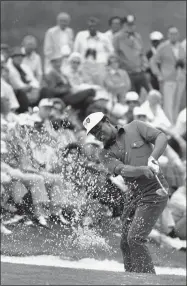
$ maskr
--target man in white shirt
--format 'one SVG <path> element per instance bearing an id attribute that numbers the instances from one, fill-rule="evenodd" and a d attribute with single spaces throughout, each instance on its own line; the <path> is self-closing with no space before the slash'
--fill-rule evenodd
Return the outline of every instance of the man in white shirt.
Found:
<path id="1" fill-rule="evenodd" d="M 83 59 L 84 59 L 88 50 L 90 50 L 94 51 L 95 55 L 96 55 L 95 60 L 97 63 L 105 64 L 107 63 L 108 55 L 112 53 L 113 51 L 113 47 L 112 45 L 104 33 L 99 32 L 97 28 L 98 26 L 98 19 L 94 17 L 90 17 L 88 23 L 88 30 L 80 31 L 76 36 L 74 46 L 74 51 L 80 53 Z"/>
<path id="2" fill-rule="evenodd" d="M 28 106 L 33 104 L 33 103 L 37 102 L 39 95 L 40 84 L 29 67 L 29 66 L 23 64 L 23 59 L 25 55 L 21 49 L 21 48 L 17 47 L 15 49 L 14 47 L 12 54 L 7 63 L 7 65 L 9 72 L 9 81 L 15 93 L 17 98 L 20 105 L 18 112 L 22 113 L 28 110 Z"/>
<path id="3" fill-rule="evenodd" d="M 69 14 L 65 13 L 60 13 L 57 17 L 57 25 L 53 27 L 48 29 L 45 35 L 44 43 L 44 47 L 45 65 L 44 70 L 45 74 L 49 72 L 51 67 L 50 63 L 50 59 L 52 55 L 57 54 L 63 54 L 63 50 L 64 46 L 68 47 L 71 52 L 73 45 L 74 34 L 73 31 L 69 26 L 71 18 L 70 18 Z"/>
<path id="4" fill-rule="evenodd" d="M 121 30 L 122 25 L 122 21 L 121 17 L 117 16 L 113 16 L 115 17 L 111 17 L 108 22 L 109 24 L 110 29 L 104 33 L 107 37 L 111 44 L 112 46 L 113 44 L 113 38 L 115 34 Z"/>
<path id="5" fill-rule="evenodd" d="M 22 44 L 25 55 L 25 56 L 23 59 L 22 64 L 27 66 L 31 69 L 37 80 L 41 83 L 42 79 L 43 72 L 42 69 L 42 63 L 40 55 L 36 53 L 37 43 L 37 41 L 35 37 L 31 35 L 28 35 L 23 38 Z"/>
<path id="6" fill-rule="evenodd" d="M 161 89 L 163 96 L 163 108 L 168 118 L 173 125 L 175 123 L 180 109 L 181 100 L 183 96 L 185 88 L 186 82 L 185 68 L 186 60 L 185 50 L 184 50 L 179 41 L 179 30 L 175 27 L 170 27 L 168 30 L 168 39 L 159 45 L 156 52 L 153 56 L 151 60 L 151 68 L 153 73 L 157 76 Z"/>

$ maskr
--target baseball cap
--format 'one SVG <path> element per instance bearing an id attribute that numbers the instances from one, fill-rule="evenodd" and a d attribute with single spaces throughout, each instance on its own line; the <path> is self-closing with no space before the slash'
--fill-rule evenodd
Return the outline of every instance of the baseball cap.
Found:
<path id="1" fill-rule="evenodd" d="M 83 126 L 85 127 L 87 134 L 102 120 L 105 115 L 103 114 L 105 113 L 100 112 L 96 112 L 94 113 L 93 113 L 86 117 L 84 121 L 83 122 Z"/>
<path id="2" fill-rule="evenodd" d="M 52 100 L 51 100 L 47 98 L 44 98 L 40 100 L 38 107 L 52 107 L 53 105 L 53 104 Z"/>
<path id="3" fill-rule="evenodd" d="M 139 96 L 136 92 L 132 91 L 130 91 L 126 93 L 126 98 L 125 96 L 126 101 L 138 101 L 139 100 Z"/>
<path id="4" fill-rule="evenodd" d="M 15 47 L 12 49 L 11 56 L 11 57 L 20 56 L 24 57 L 25 55 L 25 54 L 22 48 L 20 47 Z"/>
<path id="5" fill-rule="evenodd" d="M 158 31 L 152 31 L 154 32 L 150 33 L 150 40 L 155 41 L 153 40 L 158 40 L 159 41 L 163 39 L 164 37 L 162 33 Z"/>

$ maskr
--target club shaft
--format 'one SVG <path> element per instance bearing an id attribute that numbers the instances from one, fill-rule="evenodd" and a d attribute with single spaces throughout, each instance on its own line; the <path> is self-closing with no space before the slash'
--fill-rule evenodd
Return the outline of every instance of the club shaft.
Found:
<path id="1" fill-rule="evenodd" d="M 155 176 L 160 186 L 166 195 L 167 194 L 168 194 L 167 190 L 165 188 L 162 184 L 160 180 L 156 174 Z"/>

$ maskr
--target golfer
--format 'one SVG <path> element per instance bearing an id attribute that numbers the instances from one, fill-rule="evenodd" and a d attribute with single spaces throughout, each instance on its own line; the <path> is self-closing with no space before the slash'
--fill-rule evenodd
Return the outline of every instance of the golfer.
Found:
<path id="1" fill-rule="evenodd" d="M 103 142 L 104 146 L 99 155 L 101 161 L 111 174 L 116 175 L 121 175 L 124 179 L 128 189 L 125 194 L 126 198 L 123 213 L 121 218 L 123 226 L 121 241 L 121 248 L 123 256 L 125 270 L 129 272 L 144 273 L 150 273 L 155 274 L 155 271 L 151 256 L 145 243 L 148 236 L 165 207 L 168 199 L 168 193 L 162 191 L 157 179 L 158 178 L 167 191 L 168 185 L 161 171 L 157 160 L 163 153 L 167 145 L 167 137 L 160 131 L 143 122 L 135 120 L 124 126 L 113 126 L 107 117 L 101 112 L 91 113 L 84 121 L 83 124 L 87 131 L 96 137 L 99 141 Z"/>

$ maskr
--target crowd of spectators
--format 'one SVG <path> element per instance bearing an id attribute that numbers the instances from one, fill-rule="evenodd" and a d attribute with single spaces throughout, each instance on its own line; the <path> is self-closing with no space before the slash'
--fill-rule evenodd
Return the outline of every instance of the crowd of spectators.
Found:
<path id="1" fill-rule="evenodd" d="M 104 32 L 99 31 L 99 19 L 90 16 L 86 30 L 80 31 L 75 35 L 71 25 L 71 17 L 66 13 L 59 13 L 56 25 L 46 31 L 43 48 L 44 59 L 37 51 L 37 38 L 33 35 L 26 35 L 21 42 L 19 47 L 10 47 L 6 44 L 1 44 L 1 232 L 5 234 L 11 233 L 7 225 L 21 222 L 27 225 L 34 224 L 45 227 L 49 227 L 49 220 L 69 227 L 77 222 L 84 225 L 88 222 L 99 223 L 99 214 L 118 218 L 122 212 L 125 188 L 122 177 L 114 178 L 104 170 L 98 159 L 97 152 L 103 146 L 91 135 L 87 136 L 81 122 L 88 114 L 98 111 L 104 112 L 114 124 L 126 124 L 135 119 L 143 121 L 165 132 L 168 137 L 168 146 L 159 161 L 170 187 L 170 198 L 167 208 L 172 216 L 174 222 L 172 228 L 166 225 L 164 230 L 168 235 L 177 236 L 182 239 L 186 239 L 186 189 L 185 185 L 186 135 L 186 108 L 181 110 L 181 101 L 184 96 L 186 85 L 186 39 L 180 42 L 179 30 L 173 26 L 168 29 L 168 33 L 165 37 L 160 31 L 153 31 L 150 35 L 150 49 L 146 53 L 143 41 L 136 28 L 136 18 L 132 15 L 122 18 L 117 16 L 110 19 L 108 31 Z M 4 216 L 7 212 L 11 214 L 11 219 L 5 221 Z M 97 214 L 96 218 L 90 213 L 95 207 Z M 163 213 L 162 218 L 168 216 Z M 92 220 L 88 219 L 92 215 Z"/>

